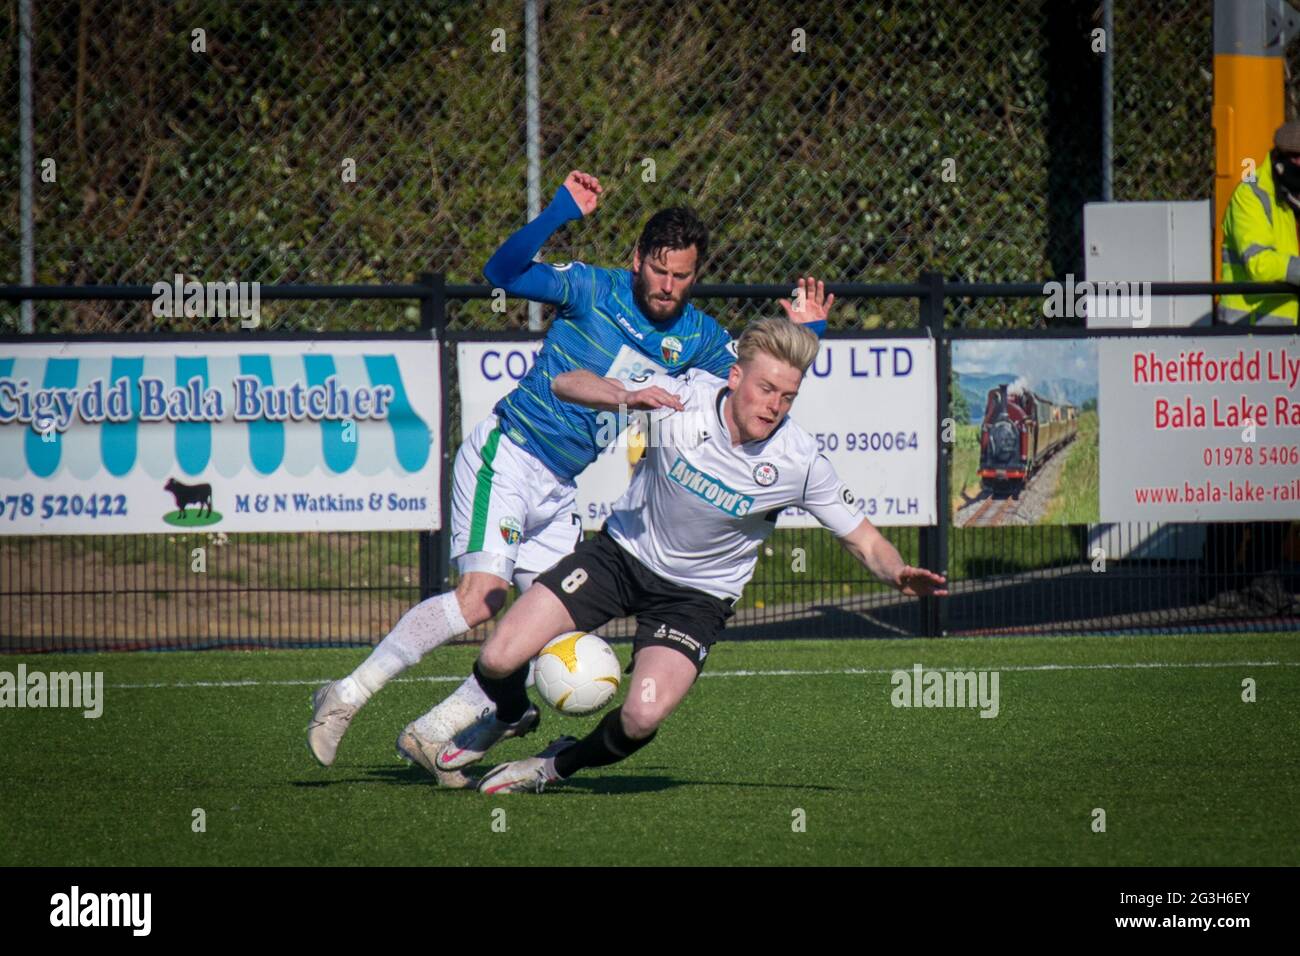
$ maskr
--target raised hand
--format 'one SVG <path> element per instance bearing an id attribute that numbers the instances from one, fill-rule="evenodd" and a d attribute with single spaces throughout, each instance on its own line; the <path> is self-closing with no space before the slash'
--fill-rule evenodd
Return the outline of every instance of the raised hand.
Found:
<path id="1" fill-rule="evenodd" d="M 599 198 L 603 190 L 597 178 L 578 170 L 570 172 L 563 185 L 567 189 L 585 217 L 594 212 L 598 204 Z"/>
<path id="2" fill-rule="evenodd" d="M 826 295 L 824 283 L 809 276 L 799 279 L 794 302 L 786 299 L 779 300 L 790 321 L 800 324 L 826 320 L 835 298 L 834 294 Z"/>

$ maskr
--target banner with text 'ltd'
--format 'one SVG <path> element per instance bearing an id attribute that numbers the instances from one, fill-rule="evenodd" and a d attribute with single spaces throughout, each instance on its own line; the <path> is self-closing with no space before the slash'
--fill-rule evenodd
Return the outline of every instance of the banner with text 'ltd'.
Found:
<path id="1" fill-rule="evenodd" d="M 856 497 L 858 510 L 878 526 L 926 525 L 934 523 L 937 446 L 934 345 L 929 339 L 838 339 L 824 341 L 795 402 L 791 417 L 811 434 Z M 462 435 L 467 435 L 530 370 L 542 341 L 459 342 L 458 357 Z M 584 529 L 599 529 L 628 485 L 637 443 L 622 432 L 577 479 L 577 496 Z M 619 354 L 607 376 L 625 379 L 631 389 L 638 373 L 670 371 L 645 357 Z M 778 527 L 818 527 L 815 517 L 789 508 L 778 518 Z"/>
<path id="2" fill-rule="evenodd" d="M 285 341 L 284 342 L 8 343 L 0 345 L 0 534 L 101 534 L 159 532 L 195 528 L 234 532 L 436 529 L 440 526 L 438 425 L 441 395 L 437 343 L 426 340 Z"/>
<path id="3" fill-rule="evenodd" d="M 1300 516 L 1300 337 L 1220 337 L 1110 340 L 1099 342 L 1101 515 L 1103 521 L 1217 521 L 1294 519 Z"/>

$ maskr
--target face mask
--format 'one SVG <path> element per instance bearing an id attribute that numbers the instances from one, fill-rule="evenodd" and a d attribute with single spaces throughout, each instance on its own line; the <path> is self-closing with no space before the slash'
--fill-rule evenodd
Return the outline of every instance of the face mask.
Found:
<path id="1" fill-rule="evenodd" d="M 1273 169 L 1275 181 L 1284 191 L 1292 196 L 1300 196 L 1300 167 L 1294 164 L 1275 151 L 1273 158 Z"/>

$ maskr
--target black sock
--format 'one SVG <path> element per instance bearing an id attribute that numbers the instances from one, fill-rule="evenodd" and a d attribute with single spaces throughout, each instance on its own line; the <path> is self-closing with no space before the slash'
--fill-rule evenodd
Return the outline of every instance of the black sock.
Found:
<path id="1" fill-rule="evenodd" d="M 621 706 L 610 712 L 593 731 L 575 745 L 555 756 L 555 769 L 564 778 L 581 769 L 609 765 L 624 759 L 651 742 L 658 731 L 643 739 L 631 739 L 624 731 L 621 724 Z"/>
<path id="2" fill-rule="evenodd" d="M 482 670 L 477 660 L 473 668 L 473 673 L 484 692 L 496 706 L 498 719 L 511 723 L 518 721 L 524 714 L 529 706 L 529 700 L 526 693 L 526 684 L 528 668 L 527 664 L 503 678 L 490 678 Z"/>

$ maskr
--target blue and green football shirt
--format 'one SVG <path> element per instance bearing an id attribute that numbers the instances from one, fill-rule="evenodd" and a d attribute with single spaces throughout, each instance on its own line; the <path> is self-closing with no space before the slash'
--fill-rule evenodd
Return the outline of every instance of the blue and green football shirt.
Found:
<path id="1" fill-rule="evenodd" d="M 551 380 L 565 372 L 583 368 L 603 377 L 625 380 L 632 388 L 647 375 L 660 372 L 675 376 L 696 367 L 724 377 L 736 359 L 734 342 L 716 320 L 688 303 L 679 318 L 667 323 L 652 323 L 635 304 L 632 289 L 633 274 L 628 270 L 599 268 L 577 261 L 561 265 L 529 264 L 530 298 L 554 304 L 559 310 L 532 368 L 495 408 L 501 431 L 563 478 L 573 479 L 600 455 L 598 412 L 557 399 L 551 391 Z"/>

